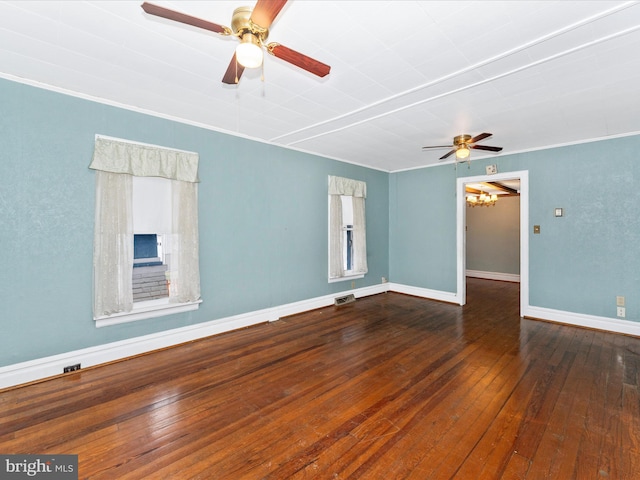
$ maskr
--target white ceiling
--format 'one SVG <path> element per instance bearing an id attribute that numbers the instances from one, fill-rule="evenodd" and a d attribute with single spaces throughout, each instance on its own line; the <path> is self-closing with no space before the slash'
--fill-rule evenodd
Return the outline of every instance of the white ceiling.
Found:
<path id="1" fill-rule="evenodd" d="M 422 145 L 448 145 L 456 134 L 494 133 L 483 144 L 505 147 L 501 154 L 472 150 L 473 159 L 640 132 L 640 5 L 636 2 L 606 1 L 363 1 L 291 0 L 272 24 L 268 41 L 276 41 L 332 66 L 331 74 L 321 79 L 266 54 L 263 83 L 259 71 L 246 69 L 238 87 L 220 83 L 237 43 L 235 39 L 145 14 L 137 1 L 0 1 L 0 77 L 25 81 L 255 139 L 391 172 L 435 163 L 448 149 L 422 151 Z M 233 9 L 248 3 L 241 1 L 151 1 L 160 5 L 230 27 Z"/>

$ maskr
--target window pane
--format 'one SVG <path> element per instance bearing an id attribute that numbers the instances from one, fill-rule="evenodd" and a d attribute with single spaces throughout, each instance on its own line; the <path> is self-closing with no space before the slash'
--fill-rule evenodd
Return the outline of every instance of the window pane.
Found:
<path id="1" fill-rule="evenodd" d="M 150 255 L 148 256 L 134 259 L 134 266 L 132 278 L 132 290 L 134 303 L 149 300 L 153 300 L 169 296 L 169 291 L 168 264 L 163 261 L 163 256 L 161 247 L 163 235 L 149 234 L 142 235 L 134 235 L 134 253 L 137 249 L 137 255 Z"/>
<path id="2" fill-rule="evenodd" d="M 152 234 L 160 232 L 171 232 L 172 211 L 171 198 L 171 181 L 163 178 L 153 177 L 139 177 L 133 176 L 133 217 L 134 233 L 139 234 Z"/>
<path id="3" fill-rule="evenodd" d="M 344 267 L 345 271 L 349 271 L 353 270 L 353 234 L 352 225 L 347 225 L 347 230 L 345 230 L 345 238 Z"/>
<path id="4" fill-rule="evenodd" d="M 146 259 L 159 257 L 158 256 L 157 234 L 134 234 L 134 259 Z"/>
<path id="5" fill-rule="evenodd" d="M 353 270 L 353 261 L 354 257 L 353 252 L 353 201 L 351 196 L 341 195 L 342 213 L 342 220 L 344 233 L 343 242 L 343 267 L 345 271 L 349 271 Z"/>
<path id="6" fill-rule="evenodd" d="M 137 302 L 161 298 L 169 296 L 168 281 L 167 275 L 169 259 L 166 250 L 163 245 L 168 238 L 171 231 L 172 210 L 171 197 L 171 181 L 163 178 L 151 177 L 137 177 L 133 176 L 133 218 L 134 240 L 134 266 L 132 279 L 133 301 Z"/>
<path id="7" fill-rule="evenodd" d="M 169 296 L 168 285 L 168 280 L 166 277 L 167 265 L 155 265 L 153 266 L 146 266 L 138 267 L 133 269 L 132 285 L 133 301 L 136 302 L 152 300 Z"/>
<path id="8" fill-rule="evenodd" d="M 353 225 L 353 202 L 351 196 L 341 196 L 342 206 L 342 214 L 343 226 L 349 225 Z"/>

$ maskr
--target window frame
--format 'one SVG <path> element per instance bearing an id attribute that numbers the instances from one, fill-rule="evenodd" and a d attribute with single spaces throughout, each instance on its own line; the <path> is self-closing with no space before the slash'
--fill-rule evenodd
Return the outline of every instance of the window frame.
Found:
<path id="1" fill-rule="evenodd" d="M 133 308 L 130 312 L 120 312 L 105 316 L 93 317 L 97 328 L 113 325 L 131 322 L 191 311 L 198 309 L 202 299 L 190 302 L 178 303 L 170 303 L 169 297 L 164 297 L 159 299 L 135 302 Z"/>

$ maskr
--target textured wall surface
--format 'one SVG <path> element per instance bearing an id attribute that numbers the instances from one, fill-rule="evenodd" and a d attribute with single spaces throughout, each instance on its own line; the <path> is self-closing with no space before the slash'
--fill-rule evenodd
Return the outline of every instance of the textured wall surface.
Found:
<path id="1" fill-rule="evenodd" d="M 351 282 L 328 283 L 328 175 L 344 176 L 368 182 L 368 197 L 366 202 L 369 275 L 355 281 L 356 288 L 380 283 L 381 276 L 388 276 L 388 175 L 382 172 L 318 157 L 45 90 L 0 79 L 0 141 L 2 145 L 2 174 L 0 178 L 0 301 L 1 305 L 0 366 L 84 348 L 330 294 L 351 288 Z M 203 302 L 197 311 L 97 329 L 92 318 L 92 249 L 94 221 L 94 172 L 88 168 L 97 134 L 200 153 L 199 216 L 201 289 Z"/>
<path id="2" fill-rule="evenodd" d="M 626 321 L 640 321 L 640 225 L 640 192 L 638 188 L 640 137 L 638 135 L 510 155 L 503 154 L 461 165 L 457 169 L 450 165 L 390 174 L 390 261 L 391 281 L 408 282 L 421 287 L 455 292 L 454 272 L 456 255 L 454 186 L 457 177 L 484 176 L 487 164 L 497 164 L 498 172 L 529 171 L 529 305 L 563 311 L 612 318 L 616 317 L 616 296 L 626 296 Z M 564 217 L 556 218 L 553 212 L 556 207 L 564 208 Z M 541 225 L 541 234 L 533 235 L 532 225 Z"/>

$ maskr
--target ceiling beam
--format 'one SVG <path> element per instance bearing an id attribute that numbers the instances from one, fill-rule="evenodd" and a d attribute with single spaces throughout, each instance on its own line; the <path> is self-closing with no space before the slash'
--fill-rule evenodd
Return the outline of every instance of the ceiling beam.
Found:
<path id="1" fill-rule="evenodd" d="M 497 182 L 482 182 L 483 185 L 485 185 L 490 188 L 494 188 L 505 192 L 512 195 L 519 195 L 519 192 L 515 189 L 508 187 Z"/>

